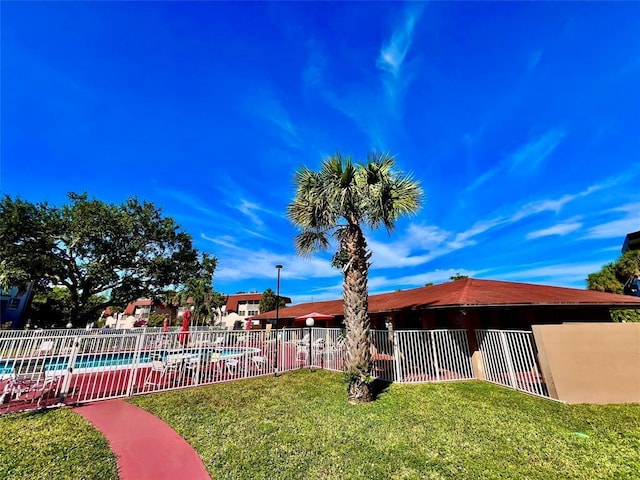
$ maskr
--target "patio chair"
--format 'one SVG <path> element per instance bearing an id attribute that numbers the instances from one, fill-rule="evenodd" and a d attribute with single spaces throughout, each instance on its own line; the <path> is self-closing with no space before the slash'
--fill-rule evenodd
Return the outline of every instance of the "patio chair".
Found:
<path id="1" fill-rule="evenodd" d="M 53 353 L 54 346 L 54 342 L 51 340 L 46 340 L 41 342 L 35 353 L 38 355 L 48 355 L 52 353 Z"/>
<path id="2" fill-rule="evenodd" d="M 175 363 L 169 363 L 165 360 L 159 355 L 155 355 L 152 357 L 151 368 L 145 379 L 144 385 L 151 385 L 155 386 L 159 385 L 161 380 L 166 376 L 170 374 L 178 374 L 178 365 Z M 154 375 L 157 377 L 155 382 L 152 381 Z"/>
<path id="3" fill-rule="evenodd" d="M 211 355 L 210 359 L 210 363 L 211 367 L 214 371 L 220 371 L 222 368 L 222 356 L 221 352 L 213 352 Z"/>
<path id="4" fill-rule="evenodd" d="M 201 360 L 199 356 L 193 356 L 195 357 L 188 358 L 183 361 L 182 368 L 180 372 L 180 379 L 190 379 L 192 384 L 198 384 L 200 379 L 201 371 Z"/>
<path id="5" fill-rule="evenodd" d="M 295 359 L 298 366 L 303 365 L 307 363 L 308 353 L 309 348 L 307 343 L 306 345 L 302 344 L 297 345 L 296 350 L 296 355 Z"/>
<path id="6" fill-rule="evenodd" d="M 34 363 L 29 362 L 25 365 L 21 365 L 20 369 L 12 375 L 4 385 L 1 402 L 21 401 L 35 403 L 39 406 L 44 399 L 54 397 L 57 390 L 60 377 L 46 374 L 44 361 L 41 360 Z"/>
<path id="7" fill-rule="evenodd" d="M 344 354 L 346 349 L 346 339 L 343 337 L 339 337 L 335 343 L 329 345 L 328 354 L 329 360 L 333 360 L 337 358 L 341 358 Z"/>
<path id="8" fill-rule="evenodd" d="M 256 370 L 261 372 L 265 370 L 266 368 L 267 358 L 264 356 L 258 356 L 260 355 L 251 357 L 252 362 L 255 369 Z"/>
<path id="9" fill-rule="evenodd" d="M 228 358 L 230 359 L 225 359 L 224 364 L 225 362 L 225 367 L 229 376 L 233 376 L 234 377 L 238 375 L 239 371 L 239 363 L 237 358 Z"/>
<path id="10" fill-rule="evenodd" d="M 29 385 L 26 391 L 23 390 L 17 399 L 18 401 L 22 400 L 34 403 L 39 407 L 41 406 L 43 400 L 47 399 L 54 398 L 58 389 L 58 385 L 60 377 L 49 377 L 45 376 L 30 384 Z"/>

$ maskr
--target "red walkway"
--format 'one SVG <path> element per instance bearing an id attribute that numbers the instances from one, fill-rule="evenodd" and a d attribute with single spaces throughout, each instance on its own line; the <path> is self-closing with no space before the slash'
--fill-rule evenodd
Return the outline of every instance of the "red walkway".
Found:
<path id="1" fill-rule="evenodd" d="M 202 461 L 193 448 L 169 426 L 157 417 L 135 406 L 121 400 L 110 400 L 85 405 L 74 409 L 97 428 L 107 439 L 117 458 L 120 480 L 173 480 L 178 479 L 201 480 L 211 480 Z"/>

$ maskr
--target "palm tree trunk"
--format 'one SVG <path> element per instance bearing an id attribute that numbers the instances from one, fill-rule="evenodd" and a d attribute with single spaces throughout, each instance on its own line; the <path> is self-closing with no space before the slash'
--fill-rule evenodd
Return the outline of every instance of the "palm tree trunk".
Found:
<path id="1" fill-rule="evenodd" d="M 344 313 L 347 332 L 346 341 L 347 347 L 346 372 L 349 380 L 348 387 L 348 401 L 352 403 L 366 403 L 373 400 L 371 380 L 371 370 L 372 364 L 370 346 L 370 321 L 368 315 L 368 291 L 367 280 L 369 255 L 367 251 L 366 241 L 359 225 L 353 223 L 348 226 L 343 239 L 343 248 L 347 252 L 349 260 L 344 269 Z"/>

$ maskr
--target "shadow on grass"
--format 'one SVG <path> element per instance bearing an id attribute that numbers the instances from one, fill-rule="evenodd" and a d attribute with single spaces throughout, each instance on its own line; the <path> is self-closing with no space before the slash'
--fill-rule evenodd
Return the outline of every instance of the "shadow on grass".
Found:
<path id="1" fill-rule="evenodd" d="M 374 402 L 378 397 L 378 396 L 386 392 L 389 388 L 392 382 L 379 379 L 375 379 L 372 385 L 372 391 Z"/>

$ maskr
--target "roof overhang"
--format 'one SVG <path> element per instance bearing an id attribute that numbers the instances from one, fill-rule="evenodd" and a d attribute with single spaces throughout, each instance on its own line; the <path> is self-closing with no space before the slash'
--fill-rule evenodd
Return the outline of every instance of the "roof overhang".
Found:
<path id="1" fill-rule="evenodd" d="M 629 250 L 640 250 L 640 231 L 636 231 L 626 235 L 622 248 L 622 254 Z"/>
<path id="2" fill-rule="evenodd" d="M 420 310 L 466 309 L 480 309 L 487 308 L 498 309 L 511 308 L 542 307 L 565 308 L 597 308 L 622 309 L 640 309 L 640 305 L 636 302 L 626 304 L 617 303 L 615 304 L 597 303 L 590 304 L 586 303 L 509 303 L 487 304 L 463 304 L 431 305 L 416 305 L 385 310 L 372 310 L 368 312 L 371 314 L 380 314 L 392 312 L 397 312 L 409 310 L 415 311 Z"/>

